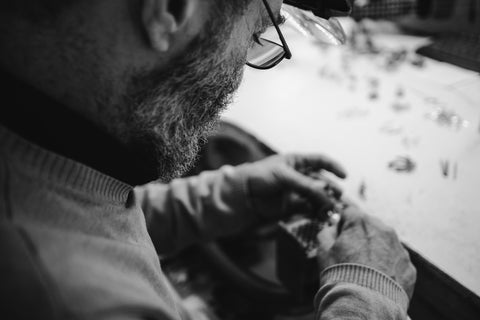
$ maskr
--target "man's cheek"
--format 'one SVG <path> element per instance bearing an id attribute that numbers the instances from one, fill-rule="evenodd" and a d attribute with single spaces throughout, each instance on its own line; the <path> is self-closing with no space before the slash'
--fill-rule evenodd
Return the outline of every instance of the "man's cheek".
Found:
<path id="1" fill-rule="evenodd" d="M 231 34 L 228 40 L 229 42 L 228 48 L 229 54 L 232 54 L 236 56 L 242 56 L 243 60 L 247 61 L 246 60 L 247 53 L 249 48 L 254 44 L 253 36 L 256 31 L 256 27 L 259 23 L 259 18 L 261 21 L 261 13 L 259 10 L 259 6 L 256 1 L 252 1 L 252 3 L 243 16 L 236 21 Z"/>
<path id="2" fill-rule="evenodd" d="M 251 44 L 252 35 L 247 33 L 246 28 L 242 27 L 243 28 L 234 28 L 231 35 L 227 40 L 228 41 L 228 45 L 225 52 L 228 57 L 233 55 L 237 56 L 240 54 L 246 56 L 247 51 Z"/>

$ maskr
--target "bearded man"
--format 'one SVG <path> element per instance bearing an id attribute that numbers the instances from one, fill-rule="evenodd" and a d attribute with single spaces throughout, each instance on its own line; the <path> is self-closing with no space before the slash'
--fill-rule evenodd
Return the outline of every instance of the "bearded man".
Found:
<path id="1" fill-rule="evenodd" d="M 239 85 L 250 50 L 262 42 L 259 37 L 264 29 L 278 20 L 282 0 L 19 0 L 0 3 L 0 64 L 3 80 L 0 125 L 0 247 L 1 318 L 7 319 L 179 319 L 186 316 L 161 270 L 158 253 L 172 252 L 191 244 L 238 232 L 262 220 L 274 221 L 286 214 L 282 199 L 291 194 L 302 195 L 317 207 L 330 204 L 322 182 L 301 174 L 307 170 L 327 170 L 341 177 L 345 176 L 343 169 L 333 161 L 318 155 L 294 155 L 276 156 L 236 167 L 228 166 L 190 178 L 177 178 L 189 167 L 198 151 L 199 145 L 213 129 L 220 113 L 226 106 Z M 352 206 L 343 213 L 342 222 L 329 240 L 334 243 L 322 250 L 320 260 L 322 279 L 315 303 L 318 319 L 404 319 L 415 279 L 415 270 L 394 231 Z"/>

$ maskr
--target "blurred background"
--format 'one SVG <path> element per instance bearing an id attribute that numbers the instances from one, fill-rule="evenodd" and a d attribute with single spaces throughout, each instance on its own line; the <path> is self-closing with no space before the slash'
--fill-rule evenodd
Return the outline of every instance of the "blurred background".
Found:
<path id="1" fill-rule="evenodd" d="M 351 16 L 338 19 L 346 33 L 346 43 L 342 46 L 329 45 L 321 38 L 313 36 L 288 19 L 281 29 L 292 52 L 292 58 L 267 71 L 247 68 L 244 80 L 234 103 L 224 115 L 224 119 L 246 130 L 278 152 L 320 152 L 335 158 L 347 168 L 350 177 L 340 182 L 346 195 L 367 211 L 394 226 L 404 241 L 439 268 L 476 294 L 480 294 L 480 0 L 356 0 Z"/>
<path id="2" fill-rule="evenodd" d="M 243 82 L 233 103 L 224 114 L 220 134 L 211 138 L 201 154 L 200 169 L 215 169 L 225 163 L 232 164 L 256 160 L 273 152 L 322 153 L 335 159 L 347 169 L 348 178 L 340 181 L 324 173 L 343 188 L 344 196 L 366 211 L 393 226 L 408 249 L 418 275 L 414 294 L 409 307 L 409 315 L 414 320 L 477 320 L 480 315 L 480 0 L 356 0 L 348 17 L 326 18 L 349 10 L 344 0 L 323 0 L 334 12 L 324 11 L 316 12 L 322 19 L 285 5 L 297 0 L 284 0 L 283 12 L 287 20 L 280 28 L 293 56 L 268 70 L 246 68 Z M 306 277 L 309 263 L 286 254 L 288 247 L 280 241 L 278 226 L 268 226 L 235 238 L 222 240 L 201 248 L 196 248 L 162 266 L 190 309 L 202 319 L 300 320 L 313 318 L 311 299 L 317 288 L 318 279 Z M 290 275 L 294 283 L 311 285 L 292 302 L 292 292 L 284 292 Z M 264 37 L 280 45 L 277 33 L 272 27 Z M 293 271 L 282 278 L 280 269 L 286 266 Z"/>

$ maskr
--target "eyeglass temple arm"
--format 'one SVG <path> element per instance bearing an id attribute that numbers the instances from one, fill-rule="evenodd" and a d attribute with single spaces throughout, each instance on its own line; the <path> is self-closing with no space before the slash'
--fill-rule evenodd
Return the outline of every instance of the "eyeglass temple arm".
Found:
<path id="1" fill-rule="evenodd" d="M 285 52 L 285 58 L 289 60 L 292 56 L 291 52 L 277 23 L 274 15 L 267 1 L 268 0 L 263 0 L 264 5 L 271 20 L 277 32 Z"/>

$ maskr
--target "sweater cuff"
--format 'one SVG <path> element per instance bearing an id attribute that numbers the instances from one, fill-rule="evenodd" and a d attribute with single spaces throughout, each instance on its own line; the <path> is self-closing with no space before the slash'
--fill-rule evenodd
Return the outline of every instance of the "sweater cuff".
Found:
<path id="1" fill-rule="evenodd" d="M 343 282 L 355 284 L 375 291 L 385 296 L 402 307 L 405 312 L 408 308 L 409 300 L 408 296 L 404 290 L 399 284 L 386 274 L 371 267 L 359 264 L 349 263 L 344 263 L 340 264 L 337 264 L 325 269 L 321 274 L 320 279 L 321 286 L 327 284 Z"/>

